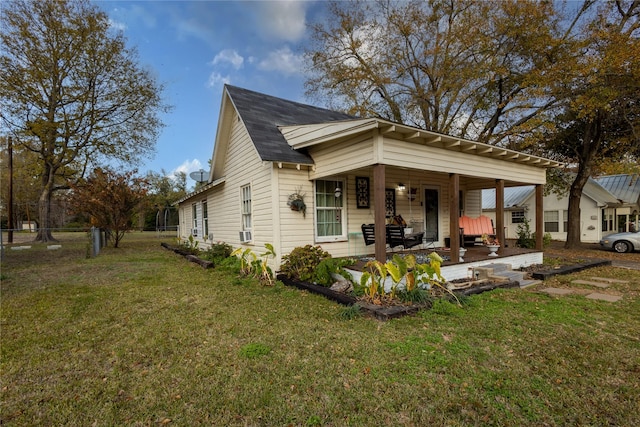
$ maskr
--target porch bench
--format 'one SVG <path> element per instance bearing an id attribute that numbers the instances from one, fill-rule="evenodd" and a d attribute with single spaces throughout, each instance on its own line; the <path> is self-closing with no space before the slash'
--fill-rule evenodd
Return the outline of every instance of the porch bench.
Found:
<path id="1" fill-rule="evenodd" d="M 495 238 L 496 234 L 492 219 L 482 215 L 477 218 L 473 218 L 466 216 L 459 217 L 460 239 L 461 245 L 465 247 L 468 242 L 472 245 L 476 244 L 476 239 L 481 237 L 485 234 Z"/>

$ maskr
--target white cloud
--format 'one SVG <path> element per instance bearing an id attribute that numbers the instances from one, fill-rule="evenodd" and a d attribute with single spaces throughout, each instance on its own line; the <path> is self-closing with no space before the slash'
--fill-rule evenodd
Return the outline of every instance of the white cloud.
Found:
<path id="1" fill-rule="evenodd" d="M 109 24 L 109 27 L 115 30 L 119 31 L 123 31 L 123 32 L 127 29 L 127 25 L 124 23 L 116 21 L 112 19 L 110 19 L 108 20 Z"/>
<path id="2" fill-rule="evenodd" d="M 214 72 L 210 74 L 206 87 L 212 88 L 215 87 L 219 85 L 230 84 L 231 82 L 231 77 L 227 75 L 228 76 L 222 76 L 220 73 Z"/>
<path id="3" fill-rule="evenodd" d="M 268 53 L 267 57 L 259 63 L 259 68 L 268 71 L 278 71 L 288 75 L 301 73 L 303 68 L 303 57 L 295 54 L 289 47 L 285 47 Z"/>
<path id="4" fill-rule="evenodd" d="M 187 177 L 189 176 L 189 173 L 202 169 L 202 166 L 199 160 L 194 159 L 192 160 L 186 160 L 179 166 L 169 173 L 170 178 L 174 179 L 177 173 L 180 172 L 186 173 Z"/>
<path id="5" fill-rule="evenodd" d="M 244 59 L 236 50 L 226 49 L 221 51 L 216 55 L 211 63 L 214 65 L 224 63 L 230 63 L 236 70 L 241 69 L 243 65 Z"/>
<path id="6" fill-rule="evenodd" d="M 296 0 L 291 0 L 287 1 L 268 1 L 256 3 L 260 6 L 261 12 L 259 22 L 265 26 L 261 29 L 269 36 L 272 36 L 285 41 L 298 41 L 303 37 L 306 29 L 306 22 L 305 18 L 306 10 L 309 5 L 307 2 Z"/>

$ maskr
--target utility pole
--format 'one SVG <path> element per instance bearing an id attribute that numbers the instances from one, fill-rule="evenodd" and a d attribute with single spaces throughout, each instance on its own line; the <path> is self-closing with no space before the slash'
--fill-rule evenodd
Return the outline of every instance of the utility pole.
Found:
<path id="1" fill-rule="evenodd" d="M 8 243 L 13 243 L 13 230 L 14 226 L 13 215 L 13 166 L 12 143 L 12 137 L 8 135 L 8 145 L 7 149 L 8 153 L 8 170 L 9 174 L 8 179 L 8 221 L 7 225 L 8 229 Z"/>

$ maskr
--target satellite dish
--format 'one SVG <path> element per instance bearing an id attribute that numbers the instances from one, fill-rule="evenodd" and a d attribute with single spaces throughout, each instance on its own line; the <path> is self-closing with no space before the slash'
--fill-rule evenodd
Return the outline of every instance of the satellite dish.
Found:
<path id="1" fill-rule="evenodd" d="M 195 171 L 190 173 L 189 176 L 195 181 L 199 183 L 207 182 L 209 177 L 209 171 L 206 171 L 202 169 L 198 170 L 200 171 Z"/>

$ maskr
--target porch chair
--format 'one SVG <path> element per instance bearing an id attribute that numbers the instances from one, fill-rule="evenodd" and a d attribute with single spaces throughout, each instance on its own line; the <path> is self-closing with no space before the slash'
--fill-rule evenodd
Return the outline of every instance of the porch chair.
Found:
<path id="1" fill-rule="evenodd" d="M 423 238 L 424 232 L 420 232 L 414 233 L 407 235 L 404 234 L 404 228 L 400 225 L 392 224 L 386 225 L 387 242 L 391 248 L 398 246 L 403 246 L 403 248 L 408 249 L 423 243 Z"/>
<path id="2" fill-rule="evenodd" d="M 361 228 L 365 244 L 365 246 L 367 246 L 375 243 L 375 239 L 374 224 L 362 224 Z"/>

